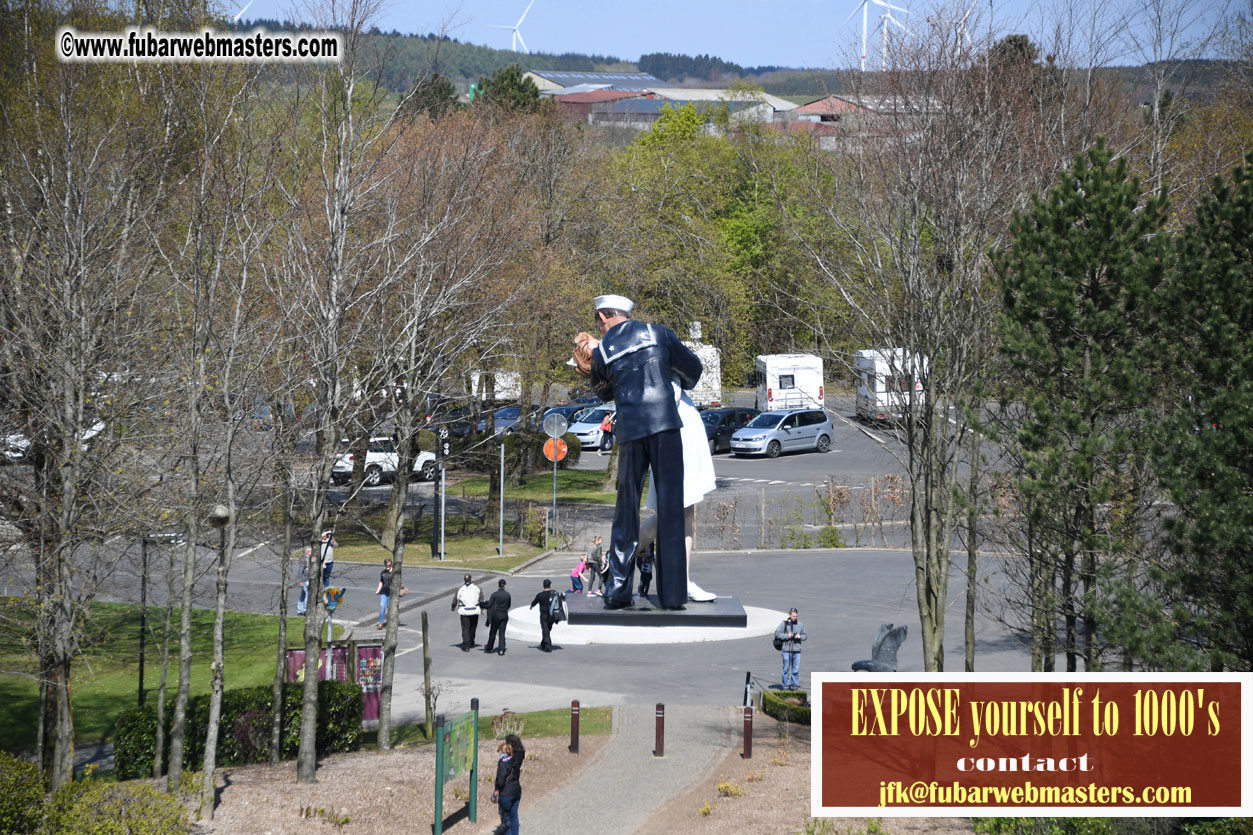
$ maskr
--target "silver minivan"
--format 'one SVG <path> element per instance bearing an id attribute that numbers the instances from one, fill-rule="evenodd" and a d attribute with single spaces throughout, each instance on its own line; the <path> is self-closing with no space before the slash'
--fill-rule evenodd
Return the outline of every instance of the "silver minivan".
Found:
<path id="1" fill-rule="evenodd" d="M 735 432 L 731 437 L 730 450 L 737 455 L 764 455 L 773 458 L 786 451 L 811 450 L 824 453 L 830 450 L 834 434 L 833 427 L 825 411 L 818 409 L 797 409 L 785 411 L 770 411 L 760 414 L 743 428 Z"/>

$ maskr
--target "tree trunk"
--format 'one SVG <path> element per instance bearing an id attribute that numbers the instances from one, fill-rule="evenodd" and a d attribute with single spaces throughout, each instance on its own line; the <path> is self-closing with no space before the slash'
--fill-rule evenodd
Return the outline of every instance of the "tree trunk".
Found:
<path id="1" fill-rule="evenodd" d="M 977 431 L 971 431 L 970 469 L 967 502 L 967 559 L 965 615 L 965 672 L 973 672 L 975 668 L 975 633 L 974 620 L 976 608 L 978 565 L 979 460 L 981 434 Z"/>
<path id="2" fill-rule="evenodd" d="M 204 777 L 200 809 L 201 817 L 207 820 L 213 820 L 216 803 L 216 751 L 218 742 L 224 686 L 224 625 L 229 573 L 231 565 L 235 538 L 235 508 L 233 479 L 230 466 L 230 455 L 228 451 L 226 479 L 228 517 L 220 533 L 213 639 L 213 656 L 211 670 L 211 689 L 204 759 Z M 233 430 L 227 430 L 227 450 L 233 444 Z"/>
<path id="3" fill-rule="evenodd" d="M 286 678 L 287 663 L 286 652 L 287 630 L 288 590 L 290 574 L 290 555 L 292 551 L 293 529 L 291 509 L 289 469 L 285 469 L 284 512 L 284 533 L 282 549 L 280 555 L 280 569 L 281 573 L 278 608 L 278 631 L 276 669 L 272 685 L 272 701 L 273 707 L 271 725 L 269 763 L 273 766 L 279 766 L 282 754 L 282 730 L 284 685 Z"/>
<path id="4" fill-rule="evenodd" d="M 177 598 L 175 547 L 171 545 L 167 567 L 167 600 L 164 617 L 160 680 L 156 696 L 156 709 L 157 721 L 153 768 L 153 778 L 160 778 L 165 772 L 165 732 L 166 694 L 168 679 L 169 653 L 174 602 Z"/>
<path id="5" fill-rule="evenodd" d="M 198 522 L 194 511 L 188 514 L 187 527 L 187 542 L 184 554 L 182 594 L 180 605 L 179 652 L 179 677 L 170 736 L 170 753 L 167 786 L 167 791 L 174 795 L 178 794 L 181 779 L 185 741 L 185 727 L 189 694 L 192 656 L 191 641 L 191 612 L 195 575 L 194 566 L 198 535 Z M 191 493 L 195 496 L 197 485 L 193 485 Z"/>

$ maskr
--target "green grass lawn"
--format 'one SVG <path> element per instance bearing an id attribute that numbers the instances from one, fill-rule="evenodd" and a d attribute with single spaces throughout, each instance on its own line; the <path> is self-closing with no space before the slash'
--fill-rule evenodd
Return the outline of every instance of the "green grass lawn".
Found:
<path id="1" fill-rule="evenodd" d="M 139 606 L 101 603 L 93 606 L 84 652 L 72 666 L 71 683 L 76 741 L 81 744 L 98 744 L 112 741 L 116 714 L 138 704 Z M 16 752 L 35 748 L 38 720 L 38 687 L 34 678 L 35 658 L 18 647 L 8 644 L 0 646 L 0 749 Z M 229 689 L 270 684 L 273 678 L 276 660 L 278 626 L 276 617 L 227 612 L 225 626 L 225 659 L 226 685 Z M 192 695 L 209 692 L 211 683 L 209 668 L 212 656 L 213 611 L 192 610 Z M 151 704 L 159 681 L 163 610 L 149 607 L 148 634 L 145 656 L 145 687 Z M 167 692 L 173 693 L 177 685 L 177 639 L 173 637 Z M 303 631 L 303 619 L 290 619 L 288 643 L 299 642 Z M 0 603 L 5 616 L 12 614 L 15 607 L 7 600 Z M 177 628 L 179 614 L 175 612 L 173 625 Z"/>
<path id="2" fill-rule="evenodd" d="M 572 502 L 613 505 L 616 500 L 616 491 L 603 492 L 603 473 L 598 470 L 557 470 L 557 504 Z M 552 472 L 536 473 L 528 476 L 525 484 L 519 487 L 505 486 L 505 496 L 507 500 L 521 499 L 542 502 L 551 502 L 553 494 Z M 488 494 L 489 481 L 487 476 L 476 476 L 462 480 L 449 488 L 450 496 L 464 486 L 467 496 L 482 497 Z"/>
<path id="3" fill-rule="evenodd" d="M 523 729 L 520 735 L 523 739 L 549 737 L 568 736 L 570 729 L 570 712 L 568 707 L 553 710 L 516 714 L 517 720 L 522 723 Z M 612 707 L 585 707 L 580 710 L 580 736 L 601 736 L 609 734 L 612 728 Z M 423 745 L 433 741 L 426 738 L 424 723 L 392 727 L 392 747 Z M 480 714 L 479 731 L 480 737 L 491 739 L 496 737 L 493 724 L 497 717 Z M 377 734 L 371 730 L 365 737 L 362 743 L 370 745 L 377 745 Z"/>
<path id="4" fill-rule="evenodd" d="M 508 572 L 541 553 L 542 549 L 525 542 L 505 539 L 503 556 L 498 555 L 499 537 L 470 534 L 452 534 L 454 518 L 450 516 L 444 545 L 445 559 L 442 563 L 431 559 L 431 537 L 429 525 L 419 532 L 421 538 L 405 544 L 405 566 L 422 567 L 432 565 L 470 569 L 477 572 Z M 371 536 L 363 531 L 337 531 L 336 536 L 339 545 L 335 550 L 336 562 L 381 563 L 390 553 Z"/>

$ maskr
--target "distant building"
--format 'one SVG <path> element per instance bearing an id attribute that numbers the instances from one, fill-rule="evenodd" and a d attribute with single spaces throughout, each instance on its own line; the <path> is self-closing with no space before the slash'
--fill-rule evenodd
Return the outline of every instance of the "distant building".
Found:
<path id="1" fill-rule="evenodd" d="M 679 101 L 706 101 L 711 102 L 734 101 L 750 101 L 767 104 L 775 116 L 788 113 L 797 107 L 794 103 L 774 95 L 758 92 L 749 94 L 723 89 L 678 88 L 654 86 L 648 90 L 659 97 Z"/>
<path id="2" fill-rule="evenodd" d="M 601 89 L 550 96 L 557 104 L 558 112 L 563 118 L 584 123 L 592 123 L 591 115 L 593 108 L 608 103 L 627 99 L 652 98 L 651 95 L 632 91 Z"/>
<path id="3" fill-rule="evenodd" d="M 531 70 L 523 76 L 532 80 L 542 93 L 551 93 L 582 85 L 602 85 L 610 89 L 643 92 L 649 87 L 660 85 L 661 81 L 650 74 L 639 72 L 595 72 L 573 71 Z"/>
<path id="4" fill-rule="evenodd" d="M 634 98 L 593 105 L 588 118 L 589 124 L 632 129 L 642 131 L 649 130 L 668 107 L 675 110 L 691 103 L 700 113 L 708 113 L 724 107 L 730 112 L 732 122 L 749 120 L 756 121 L 770 121 L 773 112 L 769 104 L 753 100 L 727 101 L 700 101 Z"/>

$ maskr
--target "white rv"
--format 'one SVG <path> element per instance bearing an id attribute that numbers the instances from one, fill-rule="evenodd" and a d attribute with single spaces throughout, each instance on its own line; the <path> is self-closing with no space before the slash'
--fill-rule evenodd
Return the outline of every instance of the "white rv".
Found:
<path id="1" fill-rule="evenodd" d="M 922 377 L 927 367 L 926 358 L 908 357 L 904 348 L 889 349 L 866 349 L 857 351 L 854 356 L 853 370 L 856 393 L 856 415 L 860 418 L 873 421 L 902 418 L 907 406 L 920 404 L 924 395 Z"/>
<path id="2" fill-rule="evenodd" d="M 824 397 L 823 363 L 820 357 L 806 354 L 757 355 L 755 376 L 757 381 L 756 408 L 764 412 L 797 408 L 823 408 Z"/>

